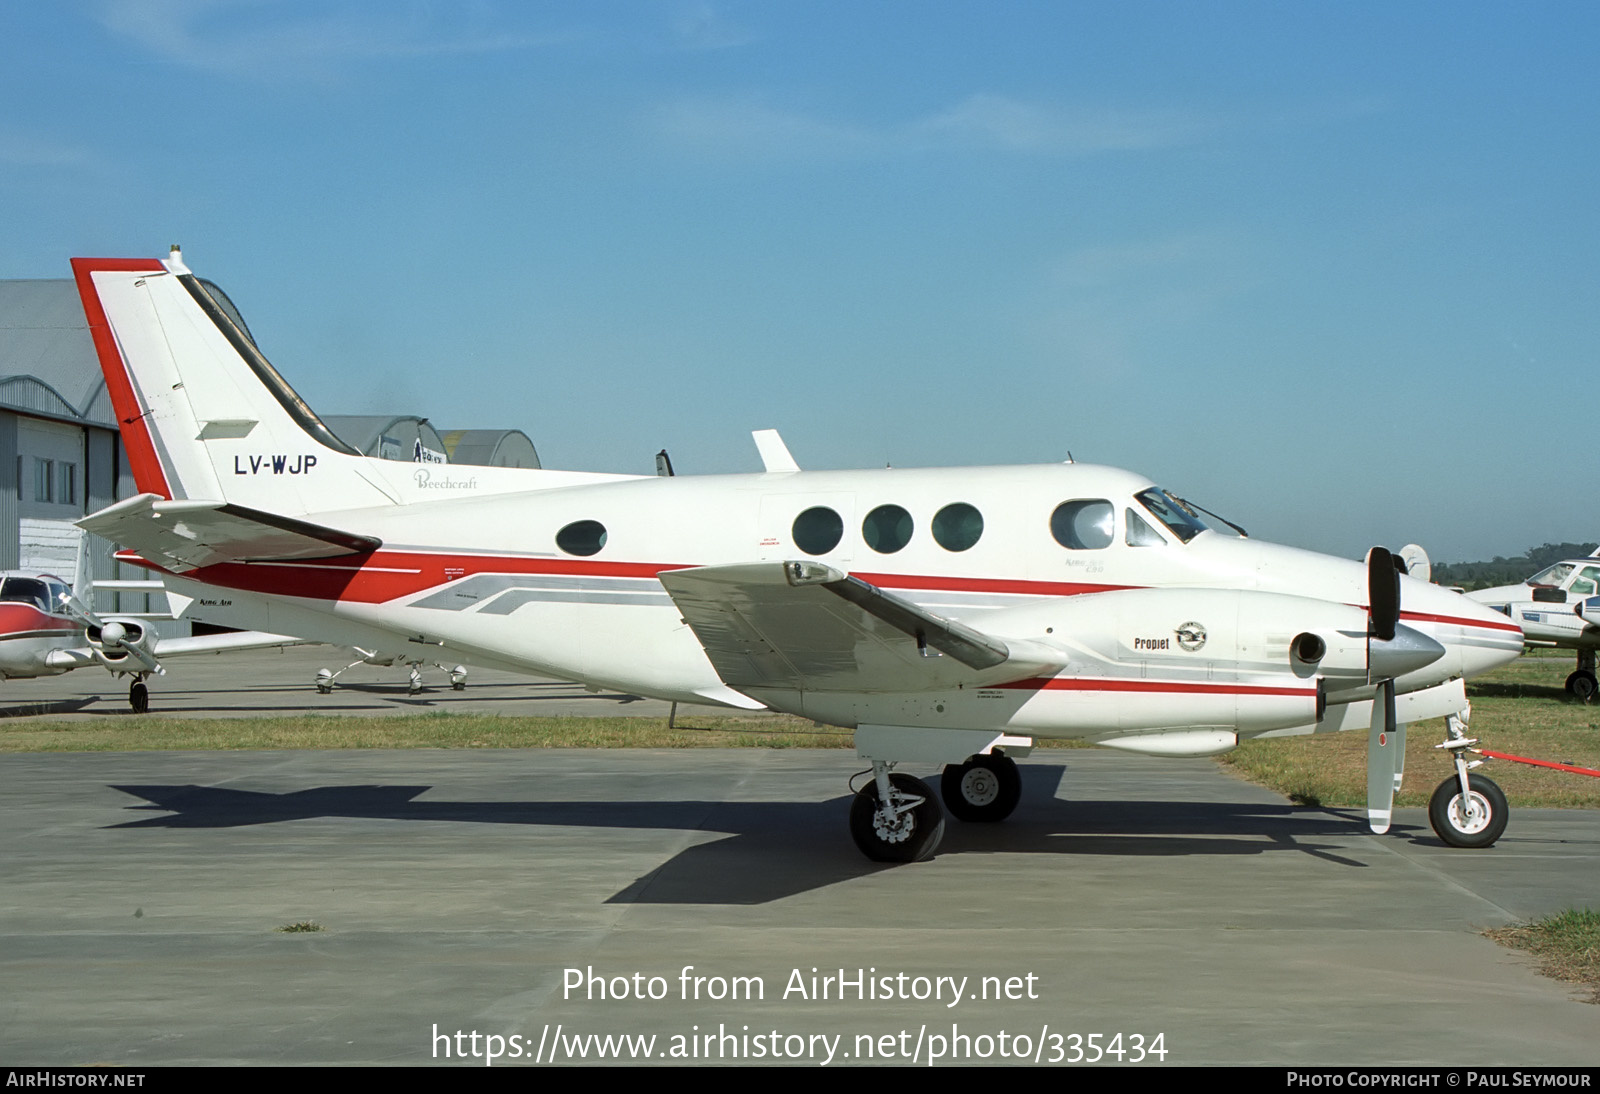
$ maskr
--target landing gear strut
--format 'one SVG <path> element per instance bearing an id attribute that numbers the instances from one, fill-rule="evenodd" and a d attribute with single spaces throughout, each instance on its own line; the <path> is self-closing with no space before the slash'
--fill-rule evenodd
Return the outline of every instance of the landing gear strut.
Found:
<path id="1" fill-rule="evenodd" d="M 851 834 L 860 850 L 870 859 L 881 862 L 910 863 L 930 857 L 942 838 L 944 827 L 943 812 L 930 787 L 910 775 L 888 772 L 886 763 L 874 762 L 874 778 L 856 794 L 851 806 L 849 822 Z"/>
<path id="2" fill-rule="evenodd" d="M 1001 822 L 1014 811 L 1021 797 L 1021 777 L 1016 763 L 998 750 L 991 755 L 976 755 L 960 764 L 949 764 L 944 767 L 941 782 L 941 794 L 946 808 L 957 819 L 968 822 Z"/>

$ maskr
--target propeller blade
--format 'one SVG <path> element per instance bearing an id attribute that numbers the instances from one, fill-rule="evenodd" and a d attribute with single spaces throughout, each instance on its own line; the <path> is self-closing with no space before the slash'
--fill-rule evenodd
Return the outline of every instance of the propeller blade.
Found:
<path id="1" fill-rule="evenodd" d="M 1387 548 L 1375 546 L 1369 550 L 1367 557 L 1370 615 L 1370 627 L 1372 636 L 1384 641 L 1393 640 L 1399 619 L 1400 595 L 1399 573 L 1393 555 Z"/>
<path id="2" fill-rule="evenodd" d="M 1396 725 L 1394 681 L 1386 680 L 1379 684 L 1373 703 L 1368 745 L 1367 809 L 1370 829 L 1377 834 L 1384 834 L 1391 824 L 1393 798 L 1403 764 L 1403 731 Z"/>

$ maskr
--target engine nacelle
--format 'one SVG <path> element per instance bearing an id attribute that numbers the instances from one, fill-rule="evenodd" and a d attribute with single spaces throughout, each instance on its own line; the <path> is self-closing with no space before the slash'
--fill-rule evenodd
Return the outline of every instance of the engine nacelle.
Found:
<path id="1" fill-rule="evenodd" d="M 91 625 L 86 630 L 87 641 L 97 660 L 108 669 L 115 671 L 147 671 L 155 665 L 156 633 L 140 620 L 114 618 L 106 620 L 100 625 Z"/>

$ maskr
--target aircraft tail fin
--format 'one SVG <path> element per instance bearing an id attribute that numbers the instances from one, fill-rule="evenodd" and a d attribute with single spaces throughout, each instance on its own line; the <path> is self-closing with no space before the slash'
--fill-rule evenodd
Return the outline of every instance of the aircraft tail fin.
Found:
<path id="1" fill-rule="evenodd" d="M 331 431 L 267 361 L 225 294 L 188 271 L 176 249 L 168 260 L 73 259 L 74 274 L 138 490 L 165 500 L 198 499 L 236 503 L 271 512 L 302 513 L 378 505 L 397 500 L 362 472 L 363 457 Z"/>

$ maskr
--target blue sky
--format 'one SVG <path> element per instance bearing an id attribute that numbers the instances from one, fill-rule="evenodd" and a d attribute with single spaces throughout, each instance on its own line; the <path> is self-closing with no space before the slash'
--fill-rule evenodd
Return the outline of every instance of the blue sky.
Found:
<path id="1" fill-rule="evenodd" d="M 1271 539 L 1345 555 L 1416 540 L 1447 561 L 1599 536 L 1594 412 L 1600 321 L 1600 8 L 1584 3 L 408 3 L 188 2 L 0 4 L 0 277 L 66 277 L 71 255 L 159 256 L 178 241 L 195 271 L 228 289 L 279 370 L 323 413 L 420 413 L 441 427 L 523 428 L 551 467 L 647 472 L 664 446 L 682 473 L 755 470 L 750 428 L 778 427 L 803 467 L 1095 461 L 1136 469 Z"/>

